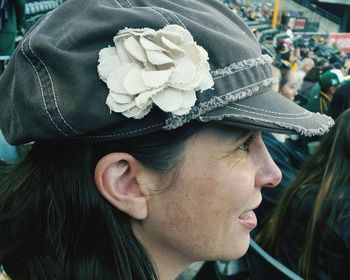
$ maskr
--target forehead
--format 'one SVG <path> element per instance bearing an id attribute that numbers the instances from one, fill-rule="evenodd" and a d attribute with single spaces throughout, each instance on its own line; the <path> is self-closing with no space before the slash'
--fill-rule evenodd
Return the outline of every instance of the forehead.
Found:
<path id="1" fill-rule="evenodd" d="M 227 141 L 231 143 L 231 144 L 243 138 L 252 133 L 253 133 L 253 130 L 227 125 L 223 124 L 213 123 L 212 124 L 208 124 L 197 136 L 206 140 L 212 140 L 215 144 L 219 142 L 225 142 Z"/>

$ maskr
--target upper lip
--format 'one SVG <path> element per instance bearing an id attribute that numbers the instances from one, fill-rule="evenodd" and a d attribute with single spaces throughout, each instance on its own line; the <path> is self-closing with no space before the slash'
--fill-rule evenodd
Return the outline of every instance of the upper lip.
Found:
<path id="1" fill-rule="evenodd" d="M 260 198 L 258 202 L 254 204 L 256 206 L 252 206 L 254 207 L 247 209 L 249 210 L 243 211 L 246 212 L 251 211 L 256 209 L 257 208 L 258 208 L 262 201 L 262 197 L 260 195 Z"/>

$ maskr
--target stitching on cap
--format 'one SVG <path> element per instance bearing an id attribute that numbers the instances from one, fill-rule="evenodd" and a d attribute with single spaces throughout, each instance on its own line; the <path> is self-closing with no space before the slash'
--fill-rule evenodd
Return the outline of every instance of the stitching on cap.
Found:
<path id="1" fill-rule="evenodd" d="M 51 87 L 53 94 L 55 106 L 57 109 L 60 117 L 63 121 L 72 131 L 76 133 L 80 133 L 80 132 L 76 130 L 70 125 L 68 123 L 64 118 L 58 106 L 54 85 L 51 75 L 46 65 L 39 56 L 35 54 L 31 47 L 31 42 L 32 38 L 35 33 L 34 31 L 29 38 L 29 40 L 28 45 L 31 52 L 44 66 L 45 69 L 49 77 L 51 83 Z"/>
<path id="2" fill-rule="evenodd" d="M 83 136 L 73 137 L 76 138 L 91 138 L 89 139 L 96 138 L 105 138 L 118 136 L 127 135 L 142 131 L 158 126 L 163 125 L 163 123 L 158 123 L 154 125 L 153 125 L 143 128 L 127 132 L 120 133 L 107 135 L 91 136 Z"/>
<path id="3" fill-rule="evenodd" d="M 294 130 L 302 135 L 306 136 L 310 136 L 321 135 L 329 130 L 330 126 L 334 125 L 334 121 L 329 117 L 327 117 L 326 122 L 316 129 L 310 128 L 309 129 L 305 127 L 298 125 L 279 121 L 275 121 L 258 118 L 244 115 L 230 114 L 224 114 L 226 115 L 219 116 L 215 116 L 211 118 L 209 117 L 202 117 L 198 118 L 202 121 L 206 121 L 221 120 L 224 118 L 233 117 L 240 119 L 244 118 L 256 121 L 257 120 L 262 122 L 263 123 L 273 124 L 278 125 L 289 130 Z"/>
<path id="4" fill-rule="evenodd" d="M 28 37 L 22 41 L 21 50 L 23 54 L 32 66 L 35 72 L 38 79 L 39 84 L 40 88 L 45 111 L 49 117 L 51 121 L 54 125 L 63 135 L 67 136 L 67 134 L 59 128 L 53 119 L 47 108 L 47 106 L 44 95 L 41 81 L 40 76 L 35 66 L 31 61 L 24 51 L 24 43 L 29 40 L 27 39 L 30 37 Z M 49 14 L 47 14 L 46 18 L 41 21 L 40 24 L 37 25 L 31 33 L 30 36 L 36 32 L 41 25 L 48 19 L 51 14 L 50 12 Z"/>
<path id="5" fill-rule="evenodd" d="M 117 0 L 113 0 L 119 5 L 119 7 L 123 8 L 123 7 Z"/>
<path id="6" fill-rule="evenodd" d="M 41 91 L 42 100 L 43 102 L 45 111 L 49 117 L 51 121 L 54 125 L 63 135 L 67 136 L 67 134 L 58 127 L 55 122 L 52 118 L 47 108 L 47 107 L 43 93 L 43 90 L 39 74 L 36 69 L 35 67 L 27 55 L 25 54 L 23 46 L 24 42 L 28 39 L 26 38 L 22 43 L 21 49 L 23 54 L 32 66 L 36 74 L 39 84 Z"/>
<path id="7" fill-rule="evenodd" d="M 246 108 L 255 109 L 255 110 L 264 112 L 278 115 L 279 115 L 296 116 L 305 114 L 310 113 L 306 110 L 302 111 L 304 112 L 294 114 L 290 113 L 279 112 L 275 112 L 263 109 L 250 106 L 246 105 L 238 104 L 236 103 L 231 105 L 238 106 Z"/>
<path id="8" fill-rule="evenodd" d="M 163 16 L 169 18 L 169 20 L 167 19 L 168 24 L 172 23 L 179 24 L 181 24 L 181 22 L 179 23 L 178 17 L 177 19 L 170 11 L 169 11 L 161 7 L 154 7 L 152 8 L 157 8 L 159 9 L 159 13 L 163 14 Z M 169 21 L 170 19 L 170 23 Z"/>
<path id="9" fill-rule="evenodd" d="M 132 8 L 133 6 L 128 0 L 124 1 L 123 0 L 121 5 L 117 0 L 114 1 L 122 8 Z"/>
<path id="10" fill-rule="evenodd" d="M 171 13 L 174 17 L 178 18 L 177 19 L 186 30 L 187 28 L 186 26 L 182 21 L 174 12 L 170 10 L 166 10 L 163 8 L 161 9 L 164 10 L 165 10 L 165 11 Z"/>
<path id="11" fill-rule="evenodd" d="M 283 124 L 289 126 L 296 127 L 304 129 L 308 129 L 299 125 L 289 123 L 281 121 L 276 121 L 268 120 L 261 118 L 251 116 L 247 115 L 241 115 L 232 113 L 228 113 L 220 116 L 215 116 L 211 117 L 209 116 L 201 117 L 199 118 L 207 121 L 210 120 L 221 120 L 224 118 L 232 117 L 241 118 L 247 118 L 253 120 L 258 120 L 264 123 Z"/>
<path id="12" fill-rule="evenodd" d="M 130 7 L 134 7 L 133 6 L 130 2 L 129 0 L 125 0 L 129 3 Z"/>
<path id="13" fill-rule="evenodd" d="M 225 107 L 240 111 L 248 113 L 252 113 L 256 115 L 265 116 L 274 118 L 279 119 L 289 119 L 293 120 L 300 119 L 306 119 L 311 117 L 312 115 L 312 113 L 310 112 L 306 112 L 309 113 L 307 116 L 303 117 L 291 117 L 275 116 L 266 114 L 262 114 L 257 112 L 252 112 L 247 110 L 231 107 L 233 106 L 227 106 Z"/>
<path id="14" fill-rule="evenodd" d="M 170 24 L 166 18 L 158 11 L 154 8 L 153 7 L 149 7 L 149 9 L 153 10 L 155 12 L 163 18 L 166 23 L 166 24 Z"/>

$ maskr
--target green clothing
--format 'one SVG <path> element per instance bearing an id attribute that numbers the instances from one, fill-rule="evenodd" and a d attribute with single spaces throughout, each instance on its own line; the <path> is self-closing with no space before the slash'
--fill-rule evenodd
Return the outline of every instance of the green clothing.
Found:
<path id="1" fill-rule="evenodd" d="M 24 26 L 25 0 L 9 0 L 8 3 L 8 19 L 6 24 L 2 30 L 0 30 L 0 55 L 11 55 L 14 50 L 15 46 L 15 40 L 17 32 L 19 28 Z"/>
<path id="2" fill-rule="evenodd" d="M 318 112 L 322 114 L 330 115 L 330 111 L 331 99 L 325 94 L 321 91 L 320 91 L 318 95 L 315 96 L 311 99 L 310 100 L 305 107 L 308 110 L 312 112 Z"/>

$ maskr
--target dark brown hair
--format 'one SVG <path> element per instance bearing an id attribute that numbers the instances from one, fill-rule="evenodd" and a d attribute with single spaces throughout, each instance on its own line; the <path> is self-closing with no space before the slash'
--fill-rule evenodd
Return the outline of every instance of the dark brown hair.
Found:
<path id="1" fill-rule="evenodd" d="M 335 125 L 326 136 L 325 135 L 317 150 L 302 168 L 301 171 L 289 187 L 277 205 L 272 216 L 257 238 L 262 247 L 273 255 L 278 255 L 278 250 L 283 246 L 281 238 L 281 232 L 285 230 L 285 225 L 289 222 L 287 218 L 292 202 L 298 205 L 298 209 L 302 209 L 306 202 L 306 197 L 314 197 L 313 209 L 306 227 L 299 265 L 299 272 L 302 277 L 309 280 L 314 273 L 318 258 L 320 246 L 329 233 L 323 226 L 327 223 L 327 228 L 331 228 L 337 223 L 346 207 L 347 203 L 342 202 L 347 196 L 345 194 L 350 192 L 350 122 L 350 110 L 347 110 L 338 118 Z"/>
<path id="2" fill-rule="evenodd" d="M 94 169 L 99 159 L 110 152 L 120 151 L 129 153 L 146 166 L 159 172 L 162 176 L 173 172 L 180 163 L 183 149 L 187 139 L 201 129 L 200 125 L 195 124 L 168 132 L 163 131 L 130 139 L 98 143 L 70 143 L 36 142 L 27 156 L 18 164 L 9 168 L 0 182 L 0 261 L 9 277 L 14 280 L 19 279 L 117 279 L 129 280 L 134 279 L 142 280 L 157 279 L 154 265 L 147 251 L 133 234 L 129 216 L 115 208 L 104 199 L 97 190 L 94 181 Z"/>

